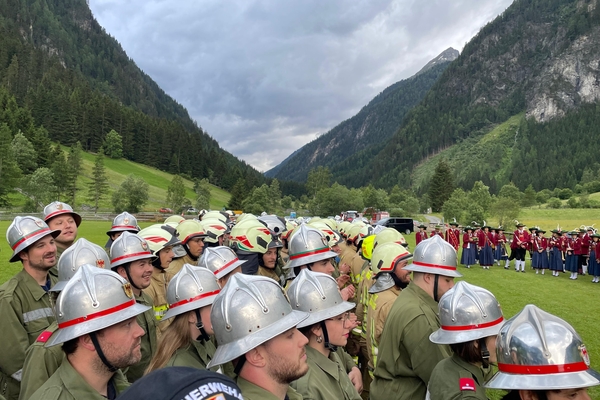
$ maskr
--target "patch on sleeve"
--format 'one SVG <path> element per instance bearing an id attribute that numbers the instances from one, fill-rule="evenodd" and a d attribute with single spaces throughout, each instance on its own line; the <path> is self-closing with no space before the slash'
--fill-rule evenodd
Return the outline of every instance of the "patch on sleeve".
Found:
<path id="1" fill-rule="evenodd" d="M 46 343 L 52 335 L 54 333 L 51 331 L 43 331 L 38 337 L 36 340 L 38 342 L 42 343 Z"/>
<path id="2" fill-rule="evenodd" d="M 459 386 L 461 391 L 476 391 L 475 383 L 474 379 L 470 378 L 460 378 L 459 381 Z"/>

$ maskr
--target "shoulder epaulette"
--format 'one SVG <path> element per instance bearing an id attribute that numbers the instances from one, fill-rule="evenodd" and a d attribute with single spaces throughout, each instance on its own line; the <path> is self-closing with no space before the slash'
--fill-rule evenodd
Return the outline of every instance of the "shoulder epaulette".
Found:
<path id="1" fill-rule="evenodd" d="M 53 332 L 51 331 L 46 330 L 41 333 L 36 340 L 36 342 L 45 343 L 48 341 L 51 336 L 52 336 Z"/>
<path id="2" fill-rule="evenodd" d="M 476 391 L 476 387 L 474 379 L 470 378 L 460 378 L 459 381 L 459 385 L 460 391 Z"/>

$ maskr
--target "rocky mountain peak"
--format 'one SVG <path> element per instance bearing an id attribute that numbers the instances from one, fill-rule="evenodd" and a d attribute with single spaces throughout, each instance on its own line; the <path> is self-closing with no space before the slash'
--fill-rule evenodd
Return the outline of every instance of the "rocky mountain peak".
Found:
<path id="1" fill-rule="evenodd" d="M 453 61 L 459 57 L 459 51 L 451 47 L 449 47 L 441 53 L 426 64 L 416 75 L 422 74 L 424 72 L 430 69 L 434 66 L 440 63 L 445 62 L 449 62 Z"/>

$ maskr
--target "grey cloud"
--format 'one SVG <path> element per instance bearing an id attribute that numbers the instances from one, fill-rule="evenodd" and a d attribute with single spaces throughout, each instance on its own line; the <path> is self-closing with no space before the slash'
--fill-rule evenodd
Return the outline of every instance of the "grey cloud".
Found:
<path id="1" fill-rule="evenodd" d="M 415 73 L 428 61 L 449 46 L 460 49 L 483 25 L 505 9 L 511 0 L 432 0 L 428 1 L 406 0 L 348 1 L 337 0 L 285 2 L 268 0 L 206 1 L 182 0 L 175 2 L 156 0 L 91 0 L 90 5 L 97 19 L 123 46 L 131 58 L 167 92 L 188 109 L 192 117 L 225 148 L 261 170 L 269 169 L 307 142 L 354 114 L 384 88 Z"/>

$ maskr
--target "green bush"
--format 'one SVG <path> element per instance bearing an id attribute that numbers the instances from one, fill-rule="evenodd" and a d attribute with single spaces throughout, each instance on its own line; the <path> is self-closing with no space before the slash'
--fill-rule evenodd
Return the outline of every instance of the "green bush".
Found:
<path id="1" fill-rule="evenodd" d="M 553 208 L 556 209 L 561 208 L 562 204 L 561 200 L 559 198 L 555 197 L 550 197 L 552 198 L 548 199 L 547 204 L 549 208 Z"/>

